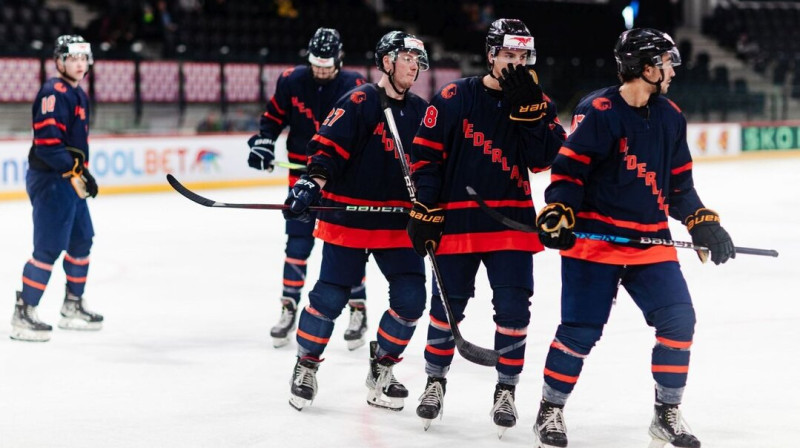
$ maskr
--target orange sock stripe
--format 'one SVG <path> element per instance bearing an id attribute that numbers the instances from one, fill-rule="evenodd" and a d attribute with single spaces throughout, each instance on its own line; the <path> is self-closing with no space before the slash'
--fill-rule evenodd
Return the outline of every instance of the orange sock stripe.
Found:
<path id="1" fill-rule="evenodd" d="M 297 336 L 315 343 L 326 345 L 329 342 L 329 338 L 320 338 L 307 333 L 299 329 L 297 329 Z"/>
<path id="2" fill-rule="evenodd" d="M 453 348 L 445 350 L 436 348 L 430 345 L 426 345 L 425 350 L 435 355 L 446 356 L 453 356 L 455 351 L 455 348 Z"/>
<path id="3" fill-rule="evenodd" d="M 286 256 L 285 261 L 285 262 L 290 264 L 303 266 L 307 265 L 307 261 L 305 260 L 287 257 Z"/>
<path id="4" fill-rule="evenodd" d="M 32 258 L 28 261 L 28 262 L 37 268 L 49 271 L 52 271 L 54 265 L 41 262 Z"/>
<path id="5" fill-rule="evenodd" d="M 658 343 L 665 346 L 669 348 L 678 349 L 688 349 L 692 346 L 692 341 L 678 341 L 665 338 L 661 337 L 656 337 Z"/>
<path id="6" fill-rule="evenodd" d="M 88 256 L 87 257 L 79 258 L 75 258 L 69 255 L 70 254 L 65 254 L 65 260 L 72 264 L 80 266 L 84 266 L 89 264 L 90 260 Z"/>
<path id="7" fill-rule="evenodd" d="M 498 362 L 501 364 L 509 366 L 523 366 L 524 364 L 524 358 L 522 359 L 514 359 L 503 357 L 499 357 Z"/>
<path id="8" fill-rule="evenodd" d="M 283 279 L 283 285 L 288 286 L 300 287 L 304 286 L 305 282 L 304 280 L 296 280 L 298 281 L 293 280 Z"/>
<path id="9" fill-rule="evenodd" d="M 561 351 L 571 356 L 581 359 L 585 359 L 586 355 L 581 354 L 567 347 L 559 341 L 553 340 L 550 347 Z"/>
<path id="10" fill-rule="evenodd" d="M 495 331 L 500 334 L 514 337 L 515 336 L 527 336 L 527 327 L 523 328 L 512 328 L 497 326 Z"/>
<path id="11" fill-rule="evenodd" d="M 410 342 L 410 339 L 407 340 L 403 340 L 392 336 L 387 333 L 381 328 L 379 326 L 378 330 L 378 334 L 382 336 L 389 341 L 395 344 L 405 346 Z"/>
<path id="12" fill-rule="evenodd" d="M 86 283 L 87 277 L 78 277 L 66 276 L 67 281 L 77 283 Z"/>
<path id="13" fill-rule="evenodd" d="M 544 371 L 544 375 L 563 382 L 574 384 L 578 381 L 579 376 L 570 376 L 558 373 L 545 368 Z"/>
<path id="14" fill-rule="evenodd" d="M 689 369 L 688 365 L 684 366 L 666 365 L 652 365 L 652 373 L 668 373 L 683 374 L 687 374 Z"/>
<path id="15" fill-rule="evenodd" d="M 27 278 L 27 277 L 23 276 L 22 278 L 22 282 L 27 285 L 36 289 L 43 291 L 46 289 L 46 284 L 39 283 Z"/>
<path id="16" fill-rule="evenodd" d="M 429 317 L 431 323 L 435 326 L 441 328 L 449 329 L 450 327 L 449 322 L 445 321 L 441 321 L 435 318 L 431 315 Z"/>
<path id="17" fill-rule="evenodd" d="M 325 319 L 327 319 L 327 317 L 325 316 L 317 310 L 310 305 L 307 305 L 305 308 L 306 311 L 315 316 Z"/>

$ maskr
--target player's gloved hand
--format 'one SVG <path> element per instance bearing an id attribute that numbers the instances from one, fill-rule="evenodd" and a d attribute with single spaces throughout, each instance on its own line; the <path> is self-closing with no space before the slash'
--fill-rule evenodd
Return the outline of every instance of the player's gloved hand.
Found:
<path id="1" fill-rule="evenodd" d="M 730 236 L 720 224 L 720 219 L 718 214 L 712 210 L 704 208 L 700 208 L 692 215 L 686 218 L 685 223 L 692 238 L 693 244 L 705 246 L 709 250 L 697 250 L 698 256 L 703 264 L 707 261 L 710 253 L 711 260 L 717 265 L 724 263 L 730 259 L 735 257 L 735 248 Z"/>
<path id="2" fill-rule="evenodd" d="M 574 213 L 571 207 L 566 206 L 560 203 L 550 203 L 542 209 L 537 217 L 537 225 L 539 238 L 543 245 L 549 248 L 563 250 L 571 249 L 575 244 L 576 238 L 573 232 L 575 221 Z"/>
<path id="3" fill-rule="evenodd" d="M 321 197 L 321 190 L 320 185 L 307 175 L 303 175 L 295 184 L 292 188 L 285 202 L 289 207 L 283 210 L 284 217 L 288 220 L 297 220 L 303 222 L 309 222 L 311 218 L 309 207 L 318 204 Z"/>
<path id="4" fill-rule="evenodd" d="M 501 70 L 501 76 L 498 80 L 503 92 L 504 97 L 511 107 L 509 118 L 516 121 L 531 122 L 536 122 L 545 116 L 547 111 L 547 103 L 543 98 L 543 92 L 538 83 L 538 78 L 535 72 L 523 65 L 508 64 L 508 67 Z"/>
<path id="5" fill-rule="evenodd" d="M 263 137 L 259 134 L 257 134 L 248 139 L 248 144 L 250 147 L 250 152 L 248 160 L 248 165 L 253 168 L 261 170 L 266 170 L 271 172 L 273 169 L 274 151 L 275 141 L 270 138 Z"/>
<path id="6" fill-rule="evenodd" d="M 85 157 L 83 151 L 77 148 L 67 147 L 67 149 L 73 156 L 73 165 L 72 169 L 62 174 L 62 178 L 68 178 L 77 195 L 82 199 L 89 197 L 96 197 L 98 193 L 98 186 L 95 179 L 84 165 Z"/>
<path id="7" fill-rule="evenodd" d="M 426 247 L 428 244 L 435 253 L 437 249 L 442 236 L 445 221 L 444 210 L 441 208 L 436 208 L 419 202 L 415 202 L 410 213 L 410 219 L 407 225 L 407 232 L 411 240 L 413 248 L 417 254 L 423 257 L 427 255 Z"/>

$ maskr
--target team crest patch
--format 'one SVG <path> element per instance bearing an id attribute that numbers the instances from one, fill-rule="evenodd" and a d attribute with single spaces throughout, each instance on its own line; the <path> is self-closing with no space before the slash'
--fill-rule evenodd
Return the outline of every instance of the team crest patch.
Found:
<path id="1" fill-rule="evenodd" d="M 592 102 L 592 106 L 596 109 L 602 111 L 608 110 L 611 109 L 612 105 L 611 101 L 607 98 L 603 97 L 595 98 Z"/>
<path id="2" fill-rule="evenodd" d="M 358 92 L 353 92 L 350 96 L 350 101 L 355 104 L 357 104 L 362 103 L 365 99 L 366 101 L 366 94 L 365 92 L 357 91 Z"/>
<path id="3" fill-rule="evenodd" d="M 447 99 L 451 98 L 456 95 L 457 89 L 457 88 L 456 84 L 452 83 L 443 88 L 441 94 L 442 98 Z"/>

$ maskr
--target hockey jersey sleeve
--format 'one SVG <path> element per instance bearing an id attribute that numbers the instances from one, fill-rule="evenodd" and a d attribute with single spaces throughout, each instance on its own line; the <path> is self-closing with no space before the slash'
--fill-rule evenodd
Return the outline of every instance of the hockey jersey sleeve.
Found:
<path id="1" fill-rule="evenodd" d="M 292 69 L 288 69 L 282 73 L 277 82 L 275 92 L 267 105 L 267 109 L 262 115 L 260 119 L 260 136 L 276 140 L 283 129 L 288 126 L 288 118 L 287 114 L 291 107 L 291 102 L 289 84 L 289 77 L 292 73 Z"/>
<path id="2" fill-rule="evenodd" d="M 580 209 L 584 196 L 584 187 L 593 168 L 608 156 L 613 146 L 614 138 L 609 129 L 607 113 L 593 108 L 577 108 L 573 117 L 573 129 L 571 134 L 560 148 L 552 166 L 551 177 L 551 183 L 545 191 L 545 202 L 550 203 L 562 203 L 576 210 Z"/>
<path id="3" fill-rule="evenodd" d="M 70 127 L 72 114 L 74 107 L 71 103 L 67 94 L 68 88 L 61 82 L 55 82 L 52 88 L 43 89 L 39 94 L 33 108 L 33 143 L 36 156 L 52 169 L 58 172 L 66 172 L 72 169 L 74 162 L 73 157 L 66 147 L 68 125 Z"/>
<path id="4" fill-rule="evenodd" d="M 672 155 L 670 175 L 669 215 L 674 218 L 682 222 L 698 209 L 704 207 L 694 187 L 692 171 L 693 163 L 686 137 L 686 121 L 684 115 L 680 114 L 679 134 L 676 140 L 676 146 Z"/>
<path id="5" fill-rule="evenodd" d="M 558 118 L 556 106 L 549 98 L 544 96 L 548 103 L 548 111 L 545 117 L 534 125 L 525 124 L 519 121 L 521 153 L 527 168 L 535 173 L 549 169 L 563 144 L 566 138 L 566 133 Z"/>
<path id="6" fill-rule="evenodd" d="M 329 182 L 335 182 L 354 153 L 361 149 L 371 130 L 375 126 L 379 112 L 377 93 L 374 89 L 359 88 L 338 100 L 321 124 L 319 130 L 309 142 L 307 146 L 307 152 L 309 156 L 309 172 L 315 165 L 323 168 L 327 173 Z"/>
<path id="7" fill-rule="evenodd" d="M 413 141 L 409 156 L 411 162 L 412 180 L 417 190 L 417 199 L 424 204 L 436 204 L 439 200 L 444 172 L 443 164 L 447 156 L 448 143 L 452 140 L 452 134 L 456 125 L 449 117 L 457 117 L 461 99 L 461 95 L 450 95 L 447 89 L 457 89 L 453 84 L 447 86 L 431 100 L 425 111 L 421 124 Z"/>

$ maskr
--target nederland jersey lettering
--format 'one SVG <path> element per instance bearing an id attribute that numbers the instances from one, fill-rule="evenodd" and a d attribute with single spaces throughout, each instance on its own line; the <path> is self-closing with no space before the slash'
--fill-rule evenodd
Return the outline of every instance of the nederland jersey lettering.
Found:
<path id="1" fill-rule="evenodd" d="M 336 101 L 350 90 L 366 82 L 363 76 L 356 72 L 342 69 L 335 79 L 324 85 L 314 82 L 311 69 L 304 64 L 287 70 L 282 73 L 277 82 L 275 93 L 268 103 L 267 108 L 260 120 L 260 133 L 266 137 L 276 140 L 284 128 L 290 127 L 286 142 L 289 162 L 307 164 L 306 145 L 319 129 L 320 125 Z M 289 170 L 290 186 L 304 172 Z"/>
<path id="2" fill-rule="evenodd" d="M 322 204 L 342 206 L 350 205 L 384 207 L 412 207 L 396 150 L 381 107 L 376 84 L 365 84 L 352 90 L 337 102 L 318 132 L 308 144 L 309 164 L 319 164 L 327 170 L 329 178 L 324 190 Z M 405 229 L 409 215 L 398 213 L 365 213 L 319 212 L 315 236 L 329 243 L 356 248 L 389 248 L 412 247 Z M 409 148 L 427 104 L 424 100 L 409 91 L 403 102 L 389 100 L 404 149 Z"/>
<path id="3" fill-rule="evenodd" d="M 551 182 L 545 193 L 547 203 L 561 202 L 576 210 L 576 231 L 617 235 L 631 238 L 648 237 L 671 239 L 668 223 L 668 216 L 681 220 L 703 206 L 693 186 L 691 157 L 686 140 L 686 121 L 679 108 L 671 101 L 661 96 L 650 99 L 649 118 L 645 119 L 626 103 L 619 93 L 619 85 L 596 91 L 582 99 L 574 112 L 572 132 L 553 163 Z M 641 264 L 678 260 L 675 248 L 662 246 L 646 248 L 627 247 L 592 240 L 578 239 L 575 246 L 561 255 L 609 264 Z"/>
<path id="4" fill-rule="evenodd" d="M 50 78 L 40 89 L 32 106 L 33 144 L 29 156 L 30 168 L 47 171 L 66 172 L 73 168 L 73 156 L 67 151 L 66 146 L 77 148 L 85 153 L 87 162 L 89 160 L 88 129 L 89 117 L 89 98 L 80 86 L 74 88 L 60 78 Z"/>
<path id="5" fill-rule="evenodd" d="M 443 87 L 431 101 L 412 145 L 413 179 L 419 191 L 419 199 L 426 204 L 437 204 L 447 210 L 443 237 L 437 253 L 444 254 L 485 252 L 504 250 L 541 251 L 543 248 L 536 235 L 512 230 L 490 218 L 467 194 L 465 186 L 472 186 L 491 206 L 510 218 L 531 225 L 535 225 L 535 210 L 532 203 L 529 171 L 539 172 L 548 168 L 566 136 L 558 120 L 555 106 L 548 98 L 548 115 L 535 125 L 523 125 L 507 119 L 511 108 L 502 101 L 502 92 L 488 90 L 483 86 L 480 76 L 460 79 Z"/>

